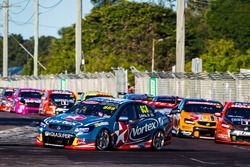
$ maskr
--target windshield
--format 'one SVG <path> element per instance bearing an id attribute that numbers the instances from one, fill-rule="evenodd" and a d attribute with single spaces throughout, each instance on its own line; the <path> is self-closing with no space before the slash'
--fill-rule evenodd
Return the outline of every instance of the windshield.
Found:
<path id="1" fill-rule="evenodd" d="M 13 91 L 6 91 L 4 94 L 4 96 L 12 96 L 13 95 Z"/>
<path id="2" fill-rule="evenodd" d="M 20 95 L 21 97 L 26 98 L 41 98 L 42 94 L 39 92 L 21 92 Z"/>
<path id="3" fill-rule="evenodd" d="M 52 100 L 57 99 L 75 99 L 75 96 L 71 94 L 51 94 L 50 97 L 50 99 L 54 99 Z"/>
<path id="4" fill-rule="evenodd" d="M 96 116 L 110 118 L 115 112 L 119 106 L 118 104 L 104 103 L 94 103 L 90 101 L 85 103 L 81 103 L 77 105 L 76 105 L 67 111 L 66 113 L 77 114 L 84 115 L 88 116 L 88 115 L 92 116 Z"/>
<path id="5" fill-rule="evenodd" d="M 187 112 L 203 113 L 209 113 L 213 114 L 217 112 L 222 112 L 223 106 L 221 104 L 217 103 L 212 103 L 208 104 L 210 103 L 205 104 L 199 103 L 197 104 L 186 104 L 183 109 L 184 110 Z"/>
<path id="6" fill-rule="evenodd" d="M 246 119 L 250 119 L 250 108 L 237 108 L 231 107 L 233 108 L 229 108 L 226 113 L 226 116 L 229 117 L 236 117 Z"/>

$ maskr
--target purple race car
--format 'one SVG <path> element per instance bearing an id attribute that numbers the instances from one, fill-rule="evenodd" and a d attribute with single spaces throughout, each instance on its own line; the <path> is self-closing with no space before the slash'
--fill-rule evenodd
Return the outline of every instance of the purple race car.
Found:
<path id="1" fill-rule="evenodd" d="M 38 113 L 40 104 L 41 102 L 42 91 L 38 89 L 26 88 L 19 88 L 15 90 L 15 92 L 12 97 L 12 106 L 11 111 L 20 114 Z"/>

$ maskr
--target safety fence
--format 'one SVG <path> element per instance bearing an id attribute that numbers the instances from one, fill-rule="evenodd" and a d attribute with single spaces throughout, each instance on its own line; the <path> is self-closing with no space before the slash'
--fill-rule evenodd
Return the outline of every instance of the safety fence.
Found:
<path id="1" fill-rule="evenodd" d="M 108 92 L 113 95 L 117 96 L 116 86 L 117 80 L 116 82 L 116 77 L 113 73 L 109 72 L 110 73 L 101 72 L 103 73 L 92 73 L 76 75 L 72 74 L 64 75 L 66 74 L 52 75 L 42 75 L 37 77 L 33 76 L 13 76 L 6 78 L 1 78 L 0 81 L 0 87 L 26 88 L 34 88 L 47 90 L 51 89 L 64 90 L 71 90 L 75 92 L 79 92 L 96 91 Z M 127 84 L 125 83 L 120 83 L 119 81 L 119 84 Z M 122 91 L 127 91 L 125 90 L 119 90 Z"/>
<path id="2" fill-rule="evenodd" d="M 211 99 L 218 100 L 222 102 L 229 101 L 235 101 L 250 102 L 250 74 L 244 73 L 220 73 L 216 72 L 211 74 L 207 73 L 183 73 L 161 72 L 152 72 L 154 73 L 146 72 L 134 72 L 135 76 L 135 93 L 146 93 L 154 95 L 169 95 L 186 97 Z"/>

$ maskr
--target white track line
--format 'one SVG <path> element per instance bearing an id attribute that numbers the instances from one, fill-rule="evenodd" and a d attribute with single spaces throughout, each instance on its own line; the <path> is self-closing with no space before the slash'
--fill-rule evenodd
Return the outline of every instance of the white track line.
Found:
<path id="1" fill-rule="evenodd" d="M 207 162 L 194 158 L 189 158 L 190 160 L 201 163 L 202 164 L 215 165 L 223 164 L 224 163 L 211 162 Z"/>
<path id="2" fill-rule="evenodd" d="M 237 148 L 242 150 L 246 150 L 250 151 L 250 148 L 246 148 L 241 146 L 232 146 L 233 148 Z"/>

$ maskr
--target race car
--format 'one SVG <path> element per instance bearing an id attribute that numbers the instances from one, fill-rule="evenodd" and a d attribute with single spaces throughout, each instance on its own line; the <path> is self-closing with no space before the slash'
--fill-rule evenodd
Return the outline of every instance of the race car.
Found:
<path id="1" fill-rule="evenodd" d="M 11 108 L 12 100 L 11 98 L 14 92 L 14 88 L 4 88 L 0 94 L 0 111 L 5 111 L 10 112 Z"/>
<path id="2" fill-rule="evenodd" d="M 121 99 L 99 98 L 92 98 L 92 99 L 84 101 L 76 105 L 64 113 L 46 119 L 42 122 L 38 131 L 37 140 L 34 144 L 41 146 L 48 146 L 61 147 L 71 149 L 96 150 L 108 150 L 113 148 L 120 149 L 133 149 L 152 148 L 156 150 L 161 150 L 168 144 L 170 144 L 172 135 L 171 133 L 172 125 L 167 116 L 163 115 L 144 103 Z"/>
<path id="3" fill-rule="evenodd" d="M 76 102 L 76 96 L 74 93 L 74 92 L 66 90 L 49 90 L 45 92 L 40 106 L 39 113 L 41 115 L 52 116 L 56 114 L 59 114 L 64 112 L 73 106 Z"/>
<path id="4" fill-rule="evenodd" d="M 147 104 L 151 104 L 149 103 L 151 102 L 153 97 L 151 95 L 143 94 L 125 94 L 123 98 L 126 99 L 132 100 L 145 103 Z"/>
<path id="5" fill-rule="evenodd" d="M 187 98 L 182 100 L 178 107 L 179 108 L 173 109 L 170 113 L 170 117 L 173 123 L 173 134 L 174 134 L 180 137 L 183 136 L 187 136 L 197 138 L 206 138 L 210 139 L 214 138 L 216 128 L 218 120 L 217 116 L 221 113 L 223 109 L 223 105 L 218 101 L 213 100 L 195 99 L 187 99 Z"/>
<path id="6" fill-rule="evenodd" d="M 228 102 L 225 107 L 222 113 L 216 130 L 215 139 L 216 142 L 230 143 L 235 144 L 239 144 L 250 145 L 250 103 L 242 102 Z"/>
<path id="7" fill-rule="evenodd" d="M 81 95 L 79 97 L 79 101 L 88 100 L 86 99 L 97 97 L 105 97 L 114 98 L 114 96 L 108 93 L 96 91 L 92 91 L 94 92 L 89 92 L 81 93 Z"/>
<path id="8" fill-rule="evenodd" d="M 174 108 L 177 104 L 177 98 L 173 96 L 155 96 L 149 104 L 150 105 L 155 106 L 157 108 Z"/>
<path id="9" fill-rule="evenodd" d="M 11 98 L 12 98 L 13 102 L 12 101 L 11 111 L 20 114 L 38 113 L 40 104 L 41 102 L 41 98 L 42 94 L 41 90 L 37 89 L 29 88 L 17 88 Z"/>

